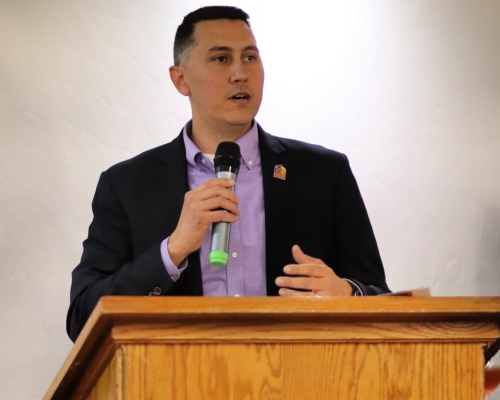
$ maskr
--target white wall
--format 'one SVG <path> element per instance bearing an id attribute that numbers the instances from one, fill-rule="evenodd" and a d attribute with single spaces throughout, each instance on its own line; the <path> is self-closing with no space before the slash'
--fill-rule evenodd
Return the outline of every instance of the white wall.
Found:
<path id="1" fill-rule="evenodd" d="M 390 0 L 373 2 L 366 0 L 308 1 L 306 7 L 294 2 L 254 0 L 230 3 L 249 11 L 266 68 L 265 98 L 257 120 L 271 133 L 313 142 L 347 153 L 369 210 L 385 265 L 390 287 L 394 290 L 429 285 L 434 295 L 500 295 L 500 2 L 493 0 L 443 2 Z M 70 274 L 79 259 L 91 215 L 90 204 L 100 172 L 116 162 L 173 139 L 189 117 L 189 102 L 174 91 L 168 76 L 174 31 L 186 13 L 207 3 L 199 1 L 119 0 L 1 0 L 0 7 L 0 392 L 5 399 L 40 399 L 72 346 L 65 332 L 65 316 L 69 300 Z"/>

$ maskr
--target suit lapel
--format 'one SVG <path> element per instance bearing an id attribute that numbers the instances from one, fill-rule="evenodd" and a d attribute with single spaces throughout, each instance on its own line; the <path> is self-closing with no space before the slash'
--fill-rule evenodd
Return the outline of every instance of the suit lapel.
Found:
<path id="1" fill-rule="evenodd" d="M 259 137 L 259 144 L 261 159 L 264 198 L 265 220 L 266 250 L 266 271 L 267 295 L 278 295 L 278 288 L 275 284 L 275 279 L 282 274 L 282 260 L 286 259 L 286 253 L 292 249 L 285 249 L 286 219 L 288 180 L 284 180 L 273 177 L 275 166 L 282 165 L 289 171 L 290 163 L 285 157 L 285 149 L 276 138 L 268 134 L 258 125 Z"/>
<path id="2" fill-rule="evenodd" d="M 179 136 L 165 146 L 165 150 L 160 157 L 160 166 L 158 169 L 158 187 L 167 210 L 167 231 L 172 233 L 175 229 L 179 220 L 184 200 L 184 196 L 189 188 L 185 147 L 182 132 Z M 193 295 L 203 295 L 200 261 L 198 251 L 197 251 L 188 256 L 188 267 L 183 273 L 190 284 Z"/>

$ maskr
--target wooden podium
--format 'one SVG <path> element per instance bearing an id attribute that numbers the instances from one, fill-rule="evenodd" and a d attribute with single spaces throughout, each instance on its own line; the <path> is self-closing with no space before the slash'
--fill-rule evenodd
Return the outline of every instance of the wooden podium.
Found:
<path id="1" fill-rule="evenodd" d="M 484 364 L 498 349 L 500 342 L 500 297 L 437 298 L 397 297 L 381 297 L 365 298 L 274 298 L 146 297 L 105 297 L 100 301 L 46 395 L 44 399 L 111 399 L 115 400 L 168 399 L 225 399 L 244 400 L 263 399 L 414 400 L 482 400 L 484 396 Z"/>

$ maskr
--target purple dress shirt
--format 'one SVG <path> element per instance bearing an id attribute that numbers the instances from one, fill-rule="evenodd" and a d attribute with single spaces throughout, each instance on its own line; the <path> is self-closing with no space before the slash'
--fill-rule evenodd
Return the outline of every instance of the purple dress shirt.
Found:
<path id="1" fill-rule="evenodd" d="M 242 161 L 236 181 L 235 192 L 240 200 L 239 208 L 240 214 L 237 223 L 232 223 L 229 244 L 229 256 L 226 268 L 210 266 L 209 259 L 211 240 L 211 227 L 208 232 L 199 251 L 202 276 L 202 283 L 204 296 L 266 296 L 265 247 L 265 221 L 261 164 L 258 142 L 258 136 L 257 125 L 254 120 L 252 128 L 242 137 L 235 142 L 240 146 Z M 189 186 L 191 190 L 209 179 L 215 178 L 215 169 L 210 157 L 202 153 L 189 137 L 191 121 L 184 127 L 183 134 L 186 151 L 187 167 Z M 167 250 L 168 238 L 161 243 L 161 254 L 164 265 L 172 279 L 176 281 L 187 266 L 187 259 L 177 268 L 173 263 Z"/>

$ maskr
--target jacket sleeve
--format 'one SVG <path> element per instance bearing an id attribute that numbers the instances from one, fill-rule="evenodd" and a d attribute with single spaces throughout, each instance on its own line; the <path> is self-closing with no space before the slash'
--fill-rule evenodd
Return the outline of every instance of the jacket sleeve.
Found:
<path id="1" fill-rule="evenodd" d="M 334 209 L 335 222 L 334 237 L 334 252 L 336 261 L 334 269 L 339 271 L 339 276 L 353 280 L 358 284 L 364 295 L 376 295 L 390 292 L 385 279 L 385 273 L 373 230 L 362 197 L 346 156 L 342 154 L 342 160 L 337 178 L 336 186 L 337 188 Z"/>
<path id="2" fill-rule="evenodd" d="M 103 172 L 100 178 L 92 204 L 94 218 L 89 228 L 88 237 L 83 244 L 84 249 L 80 264 L 72 271 L 72 282 L 70 296 L 70 305 L 67 317 L 67 331 L 70 338 L 75 341 L 101 296 L 112 295 L 148 295 L 151 291 L 156 294 L 169 292 L 175 284 L 167 273 L 161 258 L 159 241 L 141 254 L 133 254 L 131 227 L 126 215 L 113 188 L 107 172 Z"/>

